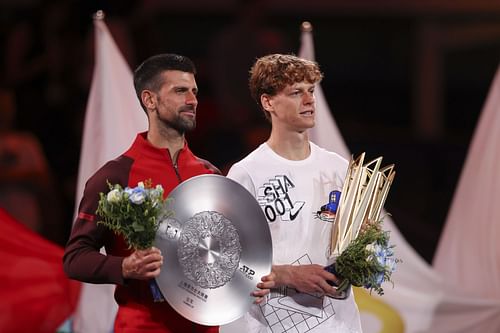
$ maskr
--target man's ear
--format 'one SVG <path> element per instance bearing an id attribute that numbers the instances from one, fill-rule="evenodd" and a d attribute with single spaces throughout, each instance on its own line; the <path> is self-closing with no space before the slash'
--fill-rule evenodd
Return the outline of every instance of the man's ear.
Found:
<path id="1" fill-rule="evenodd" d="M 273 111 L 273 105 L 272 96 L 271 96 L 267 94 L 262 94 L 260 98 L 261 104 L 264 110 L 269 112 Z"/>
<path id="2" fill-rule="evenodd" d="M 141 93 L 141 99 L 143 104 L 148 110 L 152 110 L 156 109 L 157 105 L 156 104 L 156 100 L 155 95 L 152 91 L 148 90 L 143 90 Z"/>

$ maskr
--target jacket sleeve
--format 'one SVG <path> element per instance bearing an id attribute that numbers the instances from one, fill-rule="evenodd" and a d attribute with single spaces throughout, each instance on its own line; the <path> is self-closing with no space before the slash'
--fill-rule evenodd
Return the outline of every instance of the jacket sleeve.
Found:
<path id="1" fill-rule="evenodd" d="M 98 204 L 100 192 L 107 193 L 109 189 L 107 181 L 112 183 L 119 182 L 119 179 L 109 171 L 113 170 L 112 163 L 108 163 L 87 181 L 82 199 L 80 203 L 77 216 L 72 228 L 71 234 L 66 246 L 63 258 L 63 266 L 65 272 L 70 278 L 84 282 L 101 284 L 105 283 L 118 284 L 125 284 L 122 274 L 122 265 L 123 257 L 106 254 L 100 252 L 103 247 L 108 248 L 115 237 L 109 229 L 102 225 L 98 225 L 97 222 L 99 217 L 95 214 Z"/>

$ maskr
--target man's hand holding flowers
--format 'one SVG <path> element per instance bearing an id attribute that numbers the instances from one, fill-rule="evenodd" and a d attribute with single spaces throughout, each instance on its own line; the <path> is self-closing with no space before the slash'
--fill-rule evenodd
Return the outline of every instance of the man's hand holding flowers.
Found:
<path id="1" fill-rule="evenodd" d="M 161 267 L 163 263 L 163 257 L 159 249 L 153 247 L 143 250 L 137 250 L 123 260 L 122 265 L 122 274 L 125 279 L 129 279 L 148 280 L 159 276 Z"/>

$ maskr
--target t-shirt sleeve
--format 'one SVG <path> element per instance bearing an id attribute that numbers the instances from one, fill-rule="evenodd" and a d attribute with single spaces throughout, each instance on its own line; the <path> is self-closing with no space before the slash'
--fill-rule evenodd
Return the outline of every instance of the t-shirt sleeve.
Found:
<path id="1" fill-rule="evenodd" d="M 244 167 L 238 164 L 234 164 L 230 169 L 228 172 L 227 177 L 237 182 L 247 189 L 252 195 L 252 196 L 256 197 L 255 187 L 251 177 Z"/>

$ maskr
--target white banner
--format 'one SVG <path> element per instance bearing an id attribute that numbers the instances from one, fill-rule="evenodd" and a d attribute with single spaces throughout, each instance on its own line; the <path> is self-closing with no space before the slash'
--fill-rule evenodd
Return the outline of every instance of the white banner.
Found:
<path id="1" fill-rule="evenodd" d="M 448 322 L 439 324 L 449 328 L 449 332 L 454 328 L 468 327 L 467 332 L 500 332 L 500 271 L 499 267 L 500 245 L 496 238 L 500 235 L 500 176 L 500 70 L 499 66 L 479 119 L 464 165 L 434 260 L 433 266 L 446 280 L 449 284 L 458 288 L 475 298 L 474 303 L 448 304 L 442 306 L 443 311 L 461 313 Z"/>
<path id="2" fill-rule="evenodd" d="M 95 35 L 95 64 L 91 88 L 87 105 L 83 136 L 76 195 L 76 210 L 82 197 L 85 183 L 90 176 L 109 160 L 116 158 L 130 146 L 138 132 L 147 130 L 147 118 L 139 103 L 134 90 L 132 73 L 129 67 L 114 41 L 103 19 L 94 19 Z M 78 306 L 74 319 L 74 331 L 78 333 L 107 333 L 112 331 L 117 308 L 113 297 L 114 285 L 83 284 Z"/>

